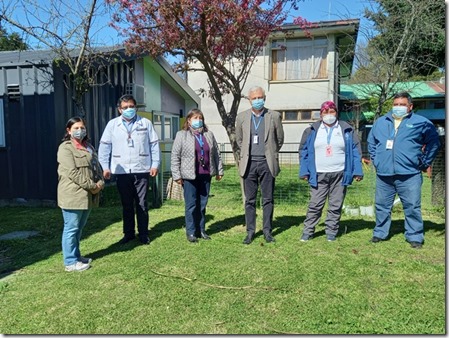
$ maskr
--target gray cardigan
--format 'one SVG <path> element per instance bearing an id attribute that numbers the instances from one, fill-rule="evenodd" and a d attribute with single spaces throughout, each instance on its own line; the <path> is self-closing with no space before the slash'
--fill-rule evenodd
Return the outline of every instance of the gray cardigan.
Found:
<path id="1" fill-rule="evenodd" d="M 264 139 L 265 145 L 265 155 L 268 166 L 273 177 L 276 177 L 280 171 L 278 154 L 284 142 L 284 133 L 280 113 L 269 109 L 265 108 L 264 116 L 265 126 L 265 135 Z M 250 146 L 251 138 L 250 134 L 251 124 L 250 126 L 252 111 L 249 109 L 238 114 L 236 120 L 236 138 L 237 144 L 240 150 L 239 159 L 239 173 L 242 178 L 244 176 L 250 159 Z"/>
<path id="2" fill-rule="evenodd" d="M 171 156 L 171 165 L 172 177 L 174 181 L 182 179 L 192 180 L 196 178 L 195 165 L 195 138 L 193 134 L 190 130 L 182 130 L 177 132 L 173 145 Z M 216 140 L 212 132 L 206 130 L 203 134 L 210 148 L 210 175 L 214 176 L 218 175 L 223 176 L 224 173 L 222 161 Z"/>

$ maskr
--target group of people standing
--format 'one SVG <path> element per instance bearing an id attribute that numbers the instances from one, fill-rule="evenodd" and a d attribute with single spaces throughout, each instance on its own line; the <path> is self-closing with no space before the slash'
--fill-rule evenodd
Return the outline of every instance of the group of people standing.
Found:
<path id="1" fill-rule="evenodd" d="M 137 115 L 136 100 L 128 94 L 119 99 L 117 107 L 120 115 L 108 122 L 101 138 L 97 157 L 95 150 L 88 140 L 84 119 L 74 117 L 67 122 L 65 135 L 58 151 L 58 204 L 61 208 L 64 220 L 62 242 L 65 271 L 82 271 L 88 269 L 92 260 L 81 255 L 79 247 L 81 233 L 93 205 L 98 204 L 98 194 L 104 186 L 104 182 L 114 173 L 123 209 L 123 237 L 118 243 L 123 244 L 135 239 L 135 224 L 137 219 L 138 238 L 142 244 L 149 244 L 148 227 L 149 222 L 147 197 L 149 178 L 157 175 L 160 162 L 159 139 L 150 120 Z M 368 150 L 377 175 L 375 198 L 376 222 L 371 242 L 376 243 L 388 239 L 394 197 L 397 193 L 404 207 L 405 221 L 405 238 L 413 248 L 421 248 L 424 241 L 424 230 L 421 212 L 421 199 L 422 171 L 427 170 L 436 155 L 440 145 L 437 130 L 429 120 L 412 112 L 413 104 L 409 94 L 404 92 L 394 95 L 392 111 L 376 121 L 368 138 Z M 324 222 L 327 241 L 336 241 L 347 186 L 363 179 L 361 146 L 357 134 L 351 125 L 339 119 L 335 102 L 327 101 L 321 105 L 320 120 L 310 125 L 303 133 L 299 146 L 300 178 L 309 182 L 310 198 L 301 239 L 304 243 L 312 239 L 326 202 L 328 202 L 327 214 Z M 272 232 L 275 180 L 280 171 L 279 152 L 285 141 L 281 113 L 265 108 L 266 95 L 263 88 L 256 86 L 249 89 L 248 98 L 252 108 L 237 114 L 235 131 L 239 154 L 238 170 L 243 181 L 246 234 L 242 244 L 251 245 L 256 232 L 256 197 L 260 185 L 262 200 L 262 232 L 267 243 L 276 242 Z M 182 129 L 176 134 L 171 155 L 172 180 L 183 186 L 185 205 L 185 225 L 187 241 L 195 244 L 200 239 L 211 240 L 206 231 L 206 210 L 212 177 L 220 181 L 224 175 L 223 165 L 216 139 L 205 123 L 204 114 L 198 109 L 192 109 L 187 115 Z"/>

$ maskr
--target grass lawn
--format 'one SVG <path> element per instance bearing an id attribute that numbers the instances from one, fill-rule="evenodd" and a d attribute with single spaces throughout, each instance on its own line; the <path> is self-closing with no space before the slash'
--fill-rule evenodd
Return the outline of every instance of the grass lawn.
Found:
<path id="1" fill-rule="evenodd" d="M 258 234 L 251 246 L 241 244 L 245 236 L 244 217 L 238 177 L 234 167 L 227 168 L 222 182 L 213 182 L 208 208 L 207 229 L 213 240 L 190 244 L 185 238 L 183 202 L 169 200 L 160 208 L 150 210 L 150 246 L 145 246 L 136 241 L 120 246 L 115 243 L 122 237 L 121 208 L 114 185 L 104 191 L 104 205 L 92 211 L 81 242 L 82 254 L 94 259 L 91 268 L 84 272 L 64 273 L 61 250 L 62 216 L 59 208 L 0 207 L 0 235 L 16 231 L 38 230 L 40 234 L 32 238 L 0 241 L 0 332 L 4 334 L 275 334 L 446 334 L 445 281 L 445 209 L 432 206 L 430 200 L 430 179 L 424 177 L 423 196 L 423 216 L 425 220 L 425 244 L 421 250 L 412 249 L 404 240 L 402 207 L 395 205 L 390 240 L 376 244 L 369 243 L 375 221 L 372 217 L 343 215 L 337 242 L 326 242 L 323 223 L 319 225 L 314 239 L 305 243 L 299 242 L 308 200 L 308 185 L 296 178 L 297 166 L 284 168 L 276 183 L 276 202 L 273 234 L 278 242 L 266 245 L 261 232 L 261 210 L 258 211 Z M 368 167 L 365 180 L 348 188 L 347 205 L 368 205 L 373 202 L 374 174 Z"/>

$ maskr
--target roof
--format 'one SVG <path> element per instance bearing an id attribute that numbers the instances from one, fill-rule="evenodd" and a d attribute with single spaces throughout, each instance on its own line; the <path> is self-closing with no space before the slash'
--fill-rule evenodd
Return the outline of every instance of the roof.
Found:
<path id="1" fill-rule="evenodd" d="M 42 64 L 48 64 L 58 57 L 60 55 L 54 51 L 49 49 L 50 50 L 44 50 L 4 51 L 0 51 L 0 66 L 14 66 Z M 106 47 L 97 48 L 93 51 L 100 53 L 113 52 L 119 53 L 125 56 L 125 49 L 120 46 L 112 46 Z M 73 50 L 69 53 L 74 57 L 78 56 L 77 50 Z"/>
<path id="2" fill-rule="evenodd" d="M 446 116 L 445 115 L 445 109 L 420 109 L 413 112 L 419 115 L 423 116 L 429 119 L 430 120 L 445 120 Z"/>
<path id="3" fill-rule="evenodd" d="M 28 50 L 24 51 L 0 51 L 0 66 L 15 66 L 35 64 L 49 64 L 55 57 L 54 51 L 49 50 Z"/>
<path id="4" fill-rule="evenodd" d="M 6 67 L 10 66 L 14 67 L 28 65 L 38 65 L 36 64 L 46 65 L 50 64 L 53 60 L 57 58 L 59 55 L 52 50 L 27 50 L 23 51 L 0 51 L 0 67 Z M 154 59 L 159 65 L 194 101 L 199 104 L 200 100 L 199 96 L 193 90 L 178 74 L 173 71 L 169 63 L 161 56 Z M 134 59 L 147 56 L 146 54 L 138 55 L 132 55 L 130 56 L 125 54 L 125 49 L 120 46 L 112 46 L 97 48 L 94 51 L 103 53 L 112 52 L 120 53 L 121 56 L 126 59 Z M 76 51 L 72 51 L 73 57 L 77 56 Z"/>
<path id="5" fill-rule="evenodd" d="M 306 23 L 307 30 L 308 29 L 315 29 L 332 28 L 332 29 L 351 26 L 352 27 L 356 27 L 354 28 L 358 29 L 360 23 L 360 19 L 347 19 L 345 20 L 320 21 L 314 22 L 310 22 Z M 284 23 L 280 28 L 281 30 L 302 29 L 300 25 L 293 23 Z"/>
<path id="6" fill-rule="evenodd" d="M 405 91 L 409 92 L 413 99 L 422 98 L 445 98 L 445 85 L 441 83 L 433 81 L 417 81 L 415 82 L 405 82 L 395 83 L 394 87 L 396 91 Z M 341 100 L 366 100 L 373 96 L 377 95 L 380 89 L 374 84 L 353 84 L 355 85 L 342 84 L 340 87 Z"/>

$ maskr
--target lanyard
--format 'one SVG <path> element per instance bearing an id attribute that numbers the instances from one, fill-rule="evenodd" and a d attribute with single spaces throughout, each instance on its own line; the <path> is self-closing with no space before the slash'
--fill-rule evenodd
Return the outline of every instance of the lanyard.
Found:
<path id="1" fill-rule="evenodd" d="M 130 122 L 129 120 L 129 122 L 123 119 L 122 120 L 123 124 L 127 130 L 128 134 L 128 138 L 130 139 L 131 138 L 132 128 L 135 121 L 134 120 L 133 118 Z"/>
<path id="2" fill-rule="evenodd" d="M 202 136 L 202 134 L 196 135 L 194 133 L 194 135 L 200 146 L 201 150 L 201 155 L 203 158 L 204 154 L 204 147 L 203 149 L 204 144 Z"/>
<path id="3" fill-rule="evenodd" d="M 325 129 L 327 134 L 327 143 L 329 146 L 332 134 L 333 131 L 335 126 L 333 126 L 329 128 L 327 128 L 325 125 Z M 330 129 L 330 133 L 329 130 L 327 129 Z"/>
<path id="4" fill-rule="evenodd" d="M 262 115 L 261 115 L 259 120 L 257 124 L 256 124 L 255 120 L 255 116 L 256 115 L 252 114 L 252 119 L 256 133 L 257 133 L 258 128 L 264 116 Z"/>

